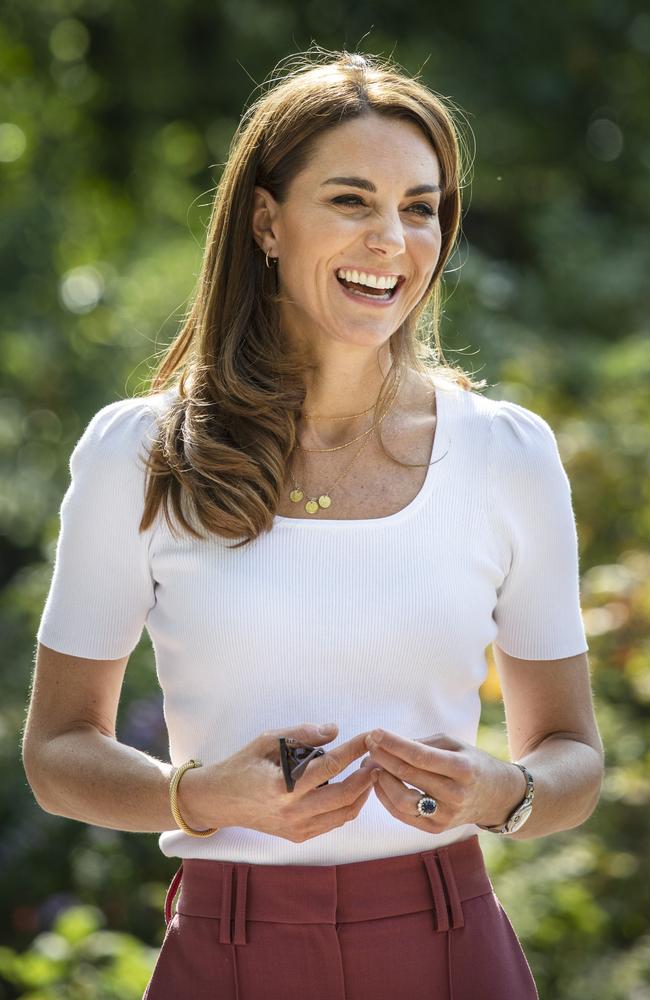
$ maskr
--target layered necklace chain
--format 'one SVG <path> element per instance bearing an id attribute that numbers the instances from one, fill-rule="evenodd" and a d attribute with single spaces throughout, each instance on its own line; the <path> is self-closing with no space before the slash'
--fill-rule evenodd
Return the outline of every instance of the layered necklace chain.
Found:
<path id="1" fill-rule="evenodd" d="M 370 434 L 383 421 L 390 411 L 395 401 L 403 373 L 400 371 L 397 378 L 392 400 L 380 418 L 365 431 L 344 444 L 331 448 L 317 449 L 304 448 L 298 443 L 296 447 L 304 452 L 319 453 L 331 452 L 343 449 L 362 439 L 365 439 L 350 463 L 329 489 L 318 496 L 312 496 L 300 486 L 292 472 L 291 477 L 295 487 L 288 496 L 293 503 L 299 503 L 303 501 L 307 492 L 307 500 L 304 505 L 305 511 L 309 514 L 316 514 L 319 510 L 330 508 L 333 503 L 330 494 L 348 473 L 350 469 L 370 440 Z M 375 407 L 376 403 L 359 413 L 340 417 L 330 417 L 313 414 L 306 414 L 305 417 L 314 420 L 349 420 L 367 413 Z"/>

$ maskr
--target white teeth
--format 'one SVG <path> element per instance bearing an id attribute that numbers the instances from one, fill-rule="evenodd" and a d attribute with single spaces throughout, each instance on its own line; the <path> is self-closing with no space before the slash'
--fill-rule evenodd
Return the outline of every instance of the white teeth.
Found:
<path id="1" fill-rule="evenodd" d="M 391 275 L 378 277 L 375 275 L 348 269 L 341 269 L 337 270 L 337 276 L 347 281 L 363 284 L 369 287 L 384 289 L 392 289 L 398 284 L 399 277 Z"/>

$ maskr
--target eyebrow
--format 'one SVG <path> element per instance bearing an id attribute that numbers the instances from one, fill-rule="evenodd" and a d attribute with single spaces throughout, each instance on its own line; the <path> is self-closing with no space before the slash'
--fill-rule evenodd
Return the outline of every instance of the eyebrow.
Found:
<path id="1" fill-rule="evenodd" d="M 372 181 L 359 177 L 348 177 L 338 176 L 330 178 L 323 182 L 321 186 L 330 184 L 356 187 L 374 193 L 378 190 Z M 439 193 L 443 190 L 438 184 L 422 184 L 410 188 L 405 192 L 405 196 L 409 197 L 429 193 Z"/>

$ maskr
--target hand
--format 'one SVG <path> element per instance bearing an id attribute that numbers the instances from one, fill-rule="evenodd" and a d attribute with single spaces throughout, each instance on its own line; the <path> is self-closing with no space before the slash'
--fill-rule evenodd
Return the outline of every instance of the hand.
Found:
<path id="1" fill-rule="evenodd" d="M 526 778 L 519 769 L 474 746 L 443 734 L 413 741 L 384 730 L 381 741 L 362 762 L 360 769 L 377 768 L 380 773 L 374 792 L 391 815 L 405 823 L 423 831 L 438 833 L 463 824 L 479 824 L 483 826 L 502 825 L 518 803 L 523 800 L 526 790 Z M 430 817 L 421 817 L 417 811 L 417 802 L 423 793 L 437 800 L 438 808 Z"/>
<path id="2" fill-rule="evenodd" d="M 280 761 L 278 736 L 292 737 L 309 746 L 323 746 L 336 738 L 337 728 L 327 735 L 320 735 L 316 725 L 306 724 L 292 728 L 266 731 L 233 755 L 220 762 L 188 771 L 183 775 L 179 793 L 179 806 L 186 823 L 195 830 L 239 826 L 278 836 L 298 844 L 343 825 L 357 816 L 369 795 L 373 779 L 372 771 L 357 769 L 343 781 L 317 787 L 335 777 L 366 751 L 366 731 L 309 762 L 297 781 L 293 793 L 287 791 Z"/>

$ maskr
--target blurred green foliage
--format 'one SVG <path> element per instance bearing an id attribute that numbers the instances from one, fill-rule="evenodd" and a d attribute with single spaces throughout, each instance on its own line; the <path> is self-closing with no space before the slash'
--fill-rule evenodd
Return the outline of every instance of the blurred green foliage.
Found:
<path id="1" fill-rule="evenodd" d="M 0 907 L 0 998 L 139 998 L 162 940 L 164 891 L 177 865 L 159 853 L 156 837 L 100 829 L 43 813 L 34 801 L 23 772 L 19 750 L 38 623 L 49 583 L 70 452 L 91 415 L 105 403 L 140 391 L 160 349 L 174 336 L 198 271 L 212 193 L 237 119 L 255 88 L 279 59 L 311 44 L 389 54 L 459 106 L 475 158 L 466 193 L 463 237 L 448 268 L 442 333 L 447 355 L 490 380 L 489 396 L 511 399 L 542 414 L 553 425 L 571 482 L 581 544 L 582 595 L 598 721 L 606 748 L 607 771 L 601 802 L 589 821 L 573 831 L 514 844 L 484 833 L 481 840 L 493 881 L 530 960 L 543 1000 L 643 1000 L 650 997 L 650 809 L 650 544 L 650 377 L 648 199 L 650 14 L 639 2 L 576 0 L 560 7 L 471 1 L 437 6 L 361 0 L 352 7 L 339 1 L 179 0 L 162 5 L 111 0 L 6 0 L 0 10 L 0 245 L 2 253 L 0 432 L 0 627 L 2 635 Z M 118 722 L 118 739 L 167 760 L 168 750 L 150 643 L 145 635 L 129 664 Z M 507 758 L 502 706 L 493 666 L 485 687 L 479 745 Z"/>
<path id="2" fill-rule="evenodd" d="M 0 946 L 0 973 L 7 983 L 20 988 L 20 995 L 31 1000 L 91 1000 L 140 1000 L 149 979 L 157 951 L 145 945 L 130 934 L 104 930 L 105 916 L 99 908 L 92 906 L 71 906 L 56 917 L 50 930 L 39 933 L 23 953 L 17 954 L 10 948 Z"/>

